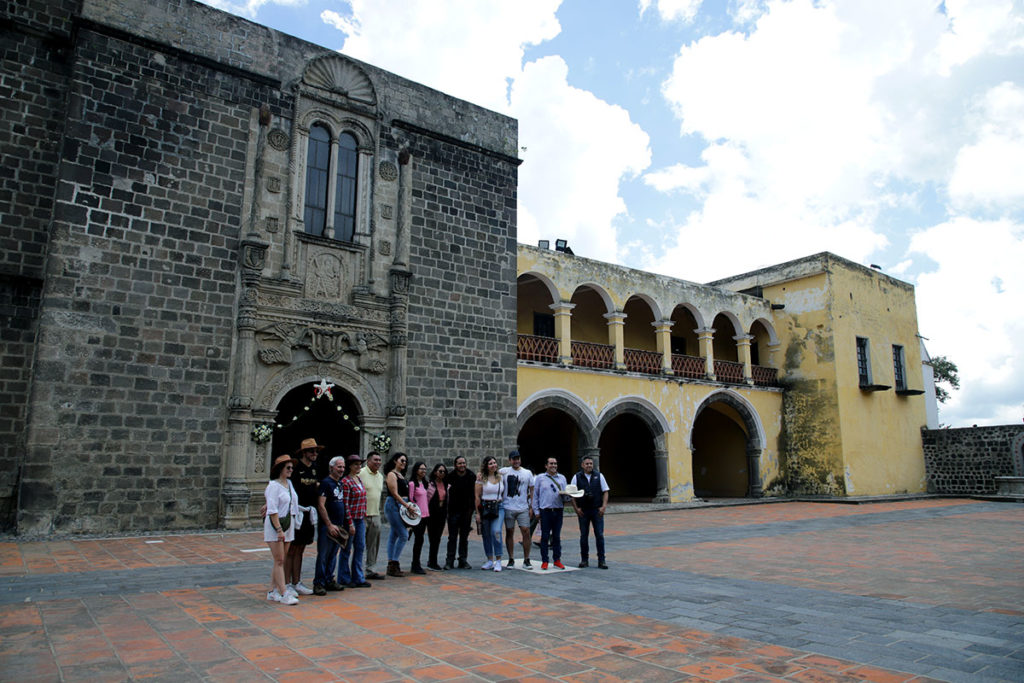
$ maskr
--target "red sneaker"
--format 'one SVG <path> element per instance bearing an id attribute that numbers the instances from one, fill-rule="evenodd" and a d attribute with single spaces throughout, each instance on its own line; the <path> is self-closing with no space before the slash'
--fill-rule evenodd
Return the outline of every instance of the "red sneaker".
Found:
<path id="1" fill-rule="evenodd" d="M 565 567 L 564 564 L 559 560 L 557 560 L 552 564 L 559 569 L 563 569 L 564 571 Z"/>
<path id="2" fill-rule="evenodd" d="M 548 568 L 548 562 L 543 562 L 541 566 L 542 571 L 543 570 L 547 570 Z"/>

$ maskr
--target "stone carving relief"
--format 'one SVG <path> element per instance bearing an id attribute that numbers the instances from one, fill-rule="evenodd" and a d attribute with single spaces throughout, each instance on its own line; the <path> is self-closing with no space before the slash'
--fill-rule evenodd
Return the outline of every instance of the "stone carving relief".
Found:
<path id="1" fill-rule="evenodd" d="M 383 204 L 381 207 L 381 217 L 384 219 L 393 219 L 393 209 L 392 205 L 387 204 Z"/>
<path id="2" fill-rule="evenodd" d="M 266 179 L 266 186 L 268 191 L 272 193 L 281 193 L 281 178 L 276 176 L 271 176 Z"/>
<path id="3" fill-rule="evenodd" d="M 394 181 L 398 175 L 398 170 L 395 164 L 389 161 L 382 161 L 379 166 L 379 173 L 382 180 L 389 181 Z"/>
<path id="4" fill-rule="evenodd" d="M 343 280 L 343 269 L 340 259 L 332 254 L 323 253 L 313 256 L 310 260 L 307 279 L 307 296 L 312 298 L 331 299 L 337 299 L 341 297 L 341 288 Z"/>
<path id="5" fill-rule="evenodd" d="M 358 356 L 357 365 L 360 369 L 379 374 L 387 369 L 380 357 L 380 351 L 388 346 L 388 340 L 376 333 L 360 331 L 330 330 L 299 324 L 275 323 L 257 330 L 258 349 L 256 354 L 265 365 L 288 364 L 292 362 L 294 349 L 307 348 L 316 360 L 323 362 L 335 362 L 348 353 Z"/>
<path id="6" fill-rule="evenodd" d="M 274 217 L 266 217 L 264 223 L 264 225 L 266 232 L 273 234 L 278 232 L 279 226 L 279 222 L 278 218 Z"/>
<path id="7" fill-rule="evenodd" d="M 379 243 L 379 253 L 382 255 L 387 256 L 391 254 L 391 242 L 388 240 L 381 240 Z"/>
<path id="8" fill-rule="evenodd" d="M 338 93 L 353 99 L 372 105 L 376 103 L 375 91 L 371 82 L 363 70 L 352 62 L 338 55 L 332 55 L 313 60 L 306 68 L 302 79 L 305 84 L 332 92 Z"/>
<path id="9" fill-rule="evenodd" d="M 268 133 L 267 140 L 271 147 L 279 151 L 283 151 L 288 149 L 289 141 L 289 135 L 280 129 L 275 128 Z"/>

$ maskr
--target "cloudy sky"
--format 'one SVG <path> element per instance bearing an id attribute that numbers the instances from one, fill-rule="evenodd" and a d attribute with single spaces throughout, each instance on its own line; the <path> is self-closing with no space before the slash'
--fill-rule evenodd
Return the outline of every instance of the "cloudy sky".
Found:
<path id="1" fill-rule="evenodd" d="M 707 281 L 827 250 L 916 284 L 920 332 L 931 354 L 949 356 L 960 368 L 962 388 L 940 411 L 940 422 L 953 425 L 1020 423 L 1024 414 L 1024 291 L 1024 0 L 515 0 L 208 0 L 210 4 L 387 69 L 458 97 L 516 117 L 520 125 L 519 240 L 566 238 L 577 254 L 695 281 Z"/>

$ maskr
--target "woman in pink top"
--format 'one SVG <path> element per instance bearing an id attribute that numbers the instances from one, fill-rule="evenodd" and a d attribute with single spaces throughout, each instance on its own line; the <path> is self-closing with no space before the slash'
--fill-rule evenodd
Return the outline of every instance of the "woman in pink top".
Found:
<path id="1" fill-rule="evenodd" d="M 427 492 L 428 501 L 427 512 L 430 516 L 428 521 L 429 557 L 427 568 L 434 571 L 441 571 L 442 569 L 437 560 L 441 537 L 444 531 L 447 518 L 448 490 L 445 480 L 448 472 L 446 467 L 442 464 L 437 464 L 433 469 L 429 477 L 430 481 Z"/>
<path id="2" fill-rule="evenodd" d="M 421 461 L 415 464 L 411 471 L 409 486 L 409 495 L 410 501 L 418 506 L 421 512 L 421 522 L 412 527 L 410 531 L 414 538 L 413 553 L 411 573 L 416 574 L 426 574 L 421 565 L 421 555 L 425 531 L 429 521 L 430 513 L 428 508 L 427 471 L 425 463 Z"/>

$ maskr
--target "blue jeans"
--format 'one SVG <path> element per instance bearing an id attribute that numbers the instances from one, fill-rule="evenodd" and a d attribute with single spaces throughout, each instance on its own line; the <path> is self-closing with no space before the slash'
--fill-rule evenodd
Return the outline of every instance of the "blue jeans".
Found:
<path id="1" fill-rule="evenodd" d="M 482 526 L 483 542 L 485 555 L 489 558 L 496 558 L 500 560 L 502 556 L 502 532 L 504 521 L 504 509 L 499 506 L 497 517 L 490 519 L 482 519 Z"/>
<path id="2" fill-rule="evenodd" d="M 365 582 L 365 577 L 363 569 L 363 555 L 365 546 L 366 518 L 352 520 L 354 527 L 354 533 L 350 538 L 346 547 L 340 551 L 339 582 L 345 584 L 359 584 Z"/>
<path id="3" fill-rule="evenodd" d="M 563 520 L 563 508 L 547 508 L 540 510 L 541 535 L 540 548 L 542 562 L 548 562 L 548 555 L 549 539 L 552 551 L 552 560 L 558 562 L 561 558 L 561 541 L 560 537 Z"/>
<path id="4" fill-rule="evenodd" d="M 319 524 L 317 536 L 317 555 L 315 567 L 314 585 L 325 586 L 335 580 L 334 575 L 340 546 L 330 538 L 325 525 Z"/>
<path id="5" fill-rule="evenodd" d="M 589 553 L 589 530 L 591 523 L 593 525 L 598 562 L 603 564 L 605 557 L 605 549 L 603 532 L 604 526 L 604 517 L 599 513 L 597 508 L 582 509 L 582 516 L 578 517 L 580 533 L 580 552 L 581 560 L 588 561 Z"/>
<path id="6" fill-rule="evenodd" d="M 390 528 L 390 532 L 387 544 L 387 557 L 389 562 L 394 561 L 399 561 L 403 549 L 408 539 L 408 531 L 399 513 L 399 507 L 392 497 L 388 497 L 384 506 L 384 513 L 388 521 Z"/>

